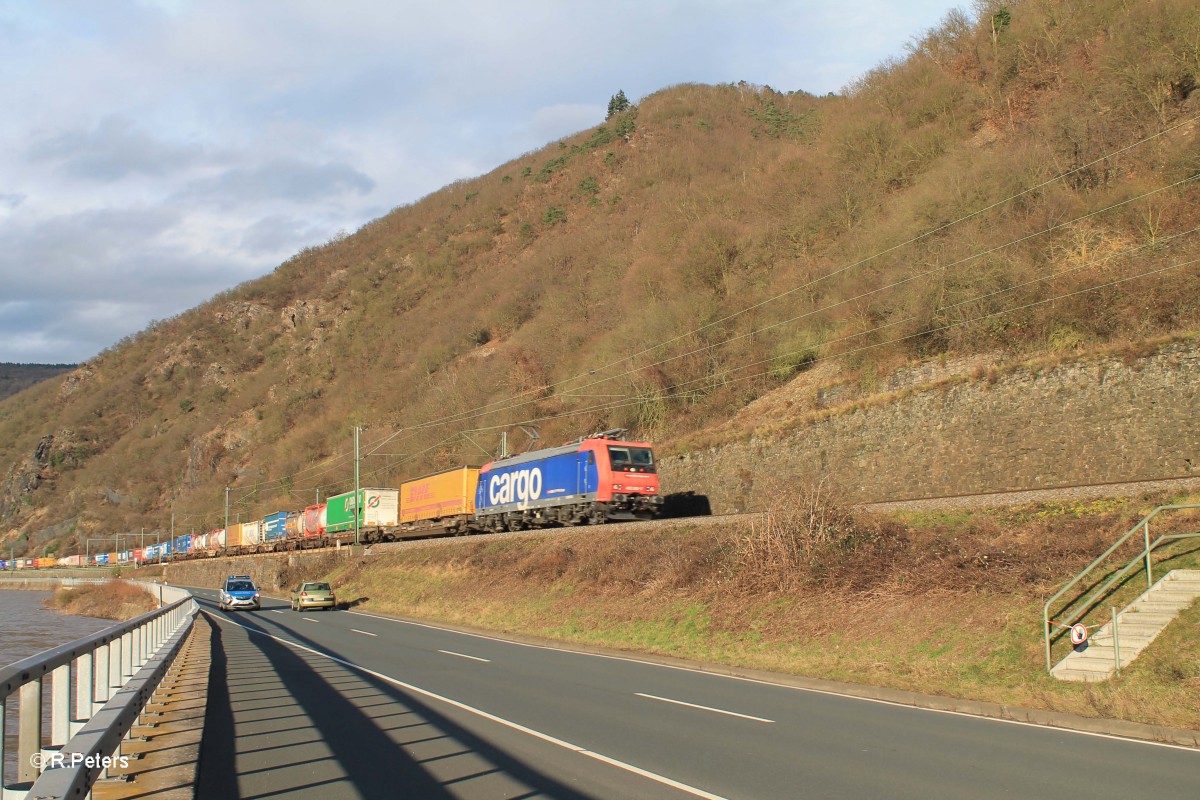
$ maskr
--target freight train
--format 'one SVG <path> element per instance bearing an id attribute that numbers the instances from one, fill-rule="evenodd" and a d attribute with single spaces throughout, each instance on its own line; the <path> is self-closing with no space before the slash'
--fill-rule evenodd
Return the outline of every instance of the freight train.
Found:
<path id="1" fill-rule="evenodd" d="M 624 429 L 615 429 L 586 436 L 565 445 L 494 460 L 480 467 L 463 466 L 405 481 L 397 488 L 365 488 L 336 495 L 302 510 L 277 512 L 255 520 L 200 534 L 184 535 L 147 547 L 87 556 L 88 565 L 125 564 L 314 548 L 356 542 L 371 543 L 449 534 L 453 535 L 652 519 L 660 514 L 663 502 L 651 443 L 623 439 Z M 60 559 L 38 559 L 53 562 L 83 563 L 84 556 L 70 556 Z"/>

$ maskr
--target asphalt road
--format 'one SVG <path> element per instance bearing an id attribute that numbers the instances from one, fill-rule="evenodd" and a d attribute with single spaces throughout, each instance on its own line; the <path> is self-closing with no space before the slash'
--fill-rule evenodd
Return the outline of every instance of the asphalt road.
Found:
<path id="1" fill-rule="evenodd" d="M 1200 751 L 882 703 L 624 659 L 527 645 L 347 611 L 293 613 L 284 603 L 267 600 L 261 612 L 215 612 L 215 590 L 198 590 L 217 626 L 198 798 L 304 797 L 629 798 L 1059 798 L 1085 794 L 1090 798 L 1195 798 L 1200 795 Z"/>

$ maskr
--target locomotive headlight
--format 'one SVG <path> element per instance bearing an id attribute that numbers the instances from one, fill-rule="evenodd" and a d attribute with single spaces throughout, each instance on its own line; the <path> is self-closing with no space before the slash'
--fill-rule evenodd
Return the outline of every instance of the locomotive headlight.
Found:
<path id="1" fill-rule="evenodd" d="M 618 491 L 623 489 L 623 485 L 621 484 L 613 484 L 612 488 L 614 489 L 612 490 L 618 490 Z"/>

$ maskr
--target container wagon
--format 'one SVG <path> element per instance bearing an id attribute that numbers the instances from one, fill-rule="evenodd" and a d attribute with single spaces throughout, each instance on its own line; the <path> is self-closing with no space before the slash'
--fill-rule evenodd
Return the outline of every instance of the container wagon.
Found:
<path id="1" fill-rule="evenodd" d="M 439 529 L 452 534 L 468 533 L 473 523 L 476 506 L 476 489 L 480 469 L 476 467 L 459 467 L 403 482 L 400 487 L 401 505 L 399 521 L 404 532 L 432 533 Z"/>
<path id="2" fill-rule="evenodd" d="M 357 494 L 353 491 L 331 497 L 327 500 L 325 530 L 327 535 L 354 533 L 357 515 L 359 532 L 370 541 L 389 540 L 394 537 L 398 523 L 399 505 L 399 490 L 386 488 L 361 488 Z"/>

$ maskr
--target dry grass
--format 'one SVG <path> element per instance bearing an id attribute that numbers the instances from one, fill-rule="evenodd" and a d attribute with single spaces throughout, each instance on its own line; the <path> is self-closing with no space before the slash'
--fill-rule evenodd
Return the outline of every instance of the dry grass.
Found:
<path id="1" fill-rule="evenodd" d="M 157 608 L 157 602 L 151 594 L 139 587 L 120 579 L 101 584 L 89 584 L 71 588 L 60 588 L 45 604 L 63 614 L 95 617 L 120 621 L 126 621 Z"/>
<path id="2" fill-rule="evenodd" d="M 455 542 L 368 560 L 346 561 L 329 575 L 342 598 L 376 611 L 610 647 L 996 702 L 1200 729 L 1200 711 L 1193 695 L 1200 676 L 1200 650 L 1187 636 L 1188 616 L 1168 632 L 1168 644 L 1117 680 L 1098 687 L 1059 683 L 1045 674 L 1040 631 L 1041 601 L 1135 520 L 1142 509 L 1095 503 L 1087 514 L 1060 507 L 1030 507 L 989 518 L 971 513 L 917 521 L 864 518 L 847 513 L 825 487 L 807 487 L 759 526 L 635 531 L 600 537 L 595 531 L 494 542 Z"/>

